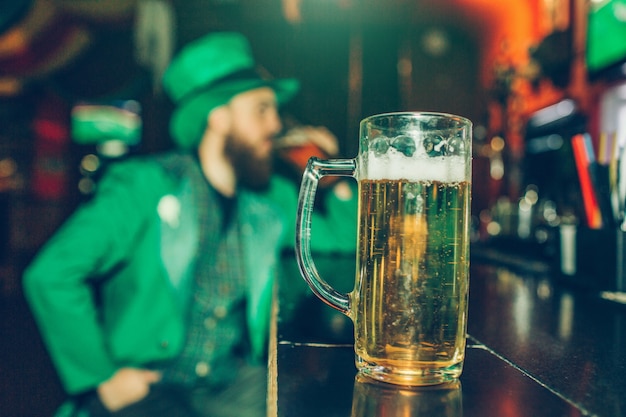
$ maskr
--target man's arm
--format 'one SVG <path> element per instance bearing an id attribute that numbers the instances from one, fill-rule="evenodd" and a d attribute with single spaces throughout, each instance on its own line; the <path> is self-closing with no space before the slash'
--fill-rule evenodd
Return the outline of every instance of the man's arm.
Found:
<path id="1" fill-rule="evenodd" d="M 24 285 L 25 293 L 40 329 L 41 333 L 66 390 L 72 394 L 93 389 L 116 372 L 117 368 L 109 354 L 90 280 L 97 276 L 103 276 L 122 262 L 127 254 L 132 253 L 133 240 L 145 223 L 150 202 L 145 200 L 150 186 L 148 176 L 144 175 L 131 164 L 122 164 L 118 167 L 111 167 L 110 171 L 100 183 L 98 193 L 90 202 L 78 209 L 51 239 L 46 244 L 24 274 Z"/>

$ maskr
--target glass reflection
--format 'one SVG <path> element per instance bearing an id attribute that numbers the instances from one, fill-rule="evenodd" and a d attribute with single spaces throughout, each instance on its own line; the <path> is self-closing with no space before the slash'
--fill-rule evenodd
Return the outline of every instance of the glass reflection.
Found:
<path id="1" fill-rule="evenodd" d="M 461 384 L 458 380 L 447 384 L 425 387 L 408 387 L 393 385 L 375 381 L 361 374 L 357 374 L 354 385 L 351 417 L 462 417 L 463 413 L 462 404 L 462 393 Z"/>

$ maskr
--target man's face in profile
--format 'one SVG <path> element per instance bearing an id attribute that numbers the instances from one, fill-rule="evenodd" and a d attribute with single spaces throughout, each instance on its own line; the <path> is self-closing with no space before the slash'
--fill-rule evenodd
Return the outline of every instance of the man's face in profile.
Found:
<path id="1" fill-rule="evenodd" d="M 229 136 L 226 142 L 225 153 L 232 163 L 240 185 L 253 190 L 261 190 L 268 187 L 272 171 L 272 162 L 273 140 L 280 131 L 282 127 L 279 115 L 274 91 L 267 86 L 242 93 L 234 97 L 229 104 L 232 116 L 232 122 Z"/>

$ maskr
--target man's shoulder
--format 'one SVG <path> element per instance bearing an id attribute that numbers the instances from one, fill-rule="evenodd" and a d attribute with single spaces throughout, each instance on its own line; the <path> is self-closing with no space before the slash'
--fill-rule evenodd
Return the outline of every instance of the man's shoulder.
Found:
<path id="1" fill-rule="evenodd" d="M 150 201 L 164 194 L 171 193 L 180 186 L 181 178 L 170 166 L 170 160 L 178 158 L 166 153 L 161 154 L 135 155 L 122 160 L 117 160 L 109 163 L 103 170 L 97 183 L 95 196 L 115 196 L 112 198 L 119 198 L 124 195 L 133 195 L 142 200 Z"/>
<path id="2" fill-rule="evenodd" d="M 173 180 L 181 176 L 184 171 L 186 166 L 191 162 L 193 157 L 187 153 L 174 151 L 155 154 L 137 155 L 124 160 L 113 162 L 107 169 L 107 175 L 133 177 L 137 180 L 168 180 Z"/>

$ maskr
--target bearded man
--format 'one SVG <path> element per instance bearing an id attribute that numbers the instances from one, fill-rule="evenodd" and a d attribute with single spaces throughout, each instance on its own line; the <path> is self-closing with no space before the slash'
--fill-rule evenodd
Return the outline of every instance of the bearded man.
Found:
<path id="1" fill-rule="evenodd" d="M 272 174 L 273 140 L 282 128 L 278 107 L 292 98 L 299 88 L 296 79 L 268 80 L 258 76 L 248 41 L 238 33 L 215 33 L 196 40 L 179 52 L 164 75 L 163 86 L 175 105 L 169 128 L 177 149 L 164 154 L 136 157 L 111 165 L 99 183 L 95 197 L 81 206 L 46 244 L 24 274 L 24 290 L 64 388 L 70 397 L 56 415 L 97 416 L 265 416 L 266 368 L 262 362 L 266 351 L 272 288 L 282 249 L 292 245 L 297 188 Z M 343 213 L 356 212 L 354 202 L 328 192 L 326 216 L 314 220 L 337 236 L 311 242 L 320 251 L 355 250 L 355 221 L 346 221 Z"/>

